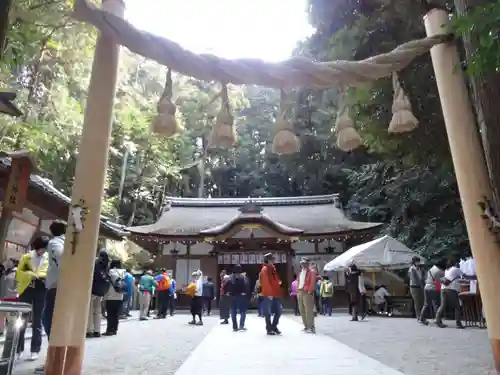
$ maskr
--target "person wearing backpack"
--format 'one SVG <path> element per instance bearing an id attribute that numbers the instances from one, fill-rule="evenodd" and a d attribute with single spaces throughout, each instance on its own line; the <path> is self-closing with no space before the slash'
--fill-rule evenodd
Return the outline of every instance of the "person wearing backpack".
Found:
<path id="1" fill-rule="evenodd" d="M 320 292 L 322 306 L 321 313 L 323 315 L 329 314 L 327 315 L 332 316 L 332 309 L 333 301 L 334 287 L 331 281 L 328 276 L 324 276 L 321 283 Z"/>
<path id="2" fill-rule="evenodd" d="M 156 276 L 157 285 L 157 296 L 158 302 L 157 306 L 158 306 L 156 319 L 164 319 L 166 318 L 169 301 L 170 288 L 171 284 L 171 279 L 167 274 L 165 269 L 161 269 L 159 275 Z"/>
<path id="3" fill-rule="evenodd" d="M 100 251 L 98 258 L 95 260 L 90 303 L 86 338 L 97 338 L 101 336 L 101 305 L 103 298 L 107 293 L 110 287 L 110 281 L 108 271 L 109 257 L 105 249 Z"/>
<path id="4" fill-rule="evenodd" d="M 126 294 L 127 286 L 125 280 L 126 272 L 123 268 L 120 260 L 111 260 L 109 268 L 109 275 L 111 287 L 110 287 L 105 296 L 105 301 L 107 325 L 106 332 L 102 335 L 109 336 L 116 335 L 118 330 L 119 320 L 125 292 Z"/>

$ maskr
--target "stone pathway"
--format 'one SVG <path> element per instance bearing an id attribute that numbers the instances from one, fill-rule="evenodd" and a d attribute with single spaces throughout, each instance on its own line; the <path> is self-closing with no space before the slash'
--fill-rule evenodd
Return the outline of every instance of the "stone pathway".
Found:
<path id="1" fill-rule="evenodd" d="M 317 320 L 318 334 L 312 335 L 301 332 L 302 327 L 299 320 L 292 316 L 283 317 L 280 324 L 283 336 L 265 336 L 264 320 L 252 314 L 247 317 L 247 332 L 233 332 L 230 325 L 220 325 L 217 316 L 205 317 L 203 327 L 187 325 L 190 315 L 182 313 L 164 320 L 153 320 L 142 322 L 133 320 L 121 325 L 117 336 L 86 340 L 84 375 L 202 375 L 222 373 L 244 375 L 264 373 L 268 375 L 316 375 L 326 373 L 332 375 L 464 375 L 494 375 L 488 341 L 484 331 L 468 329 L 462 331 L 418 326 L 412 319 L 396 319 L 370 318 L 357 324 L 348 322 L 348 318 L 345 314 L 328 317 L 321 317 Z M 14 375 L 24 375 L 33 374 L 33 369 L 44 362 L 43 358 L 36 362 L 21 361 L 14 370 Z M 44 342 L 43 354 L 47 348 Z"/>
<path id="2" fill-rule="evenodd" d="M 374 360 L 327 336 L 307 334 L 301 331 L 302 326 L 290 318 L 283 317 L 280 324 L 280 328 L 283 332 L 283 336 L 265 336 L 263 319 L 253 316 L 249 316 L 246 325 L 249 331 L 243 332 L 233 332 L 230 326 L 218 326 L 214 328 L 177 371 L 174 375 L 201 375 L 221 373 L 244 375 L 252 375 L 260 371 L 268 375 L 316 375 L 320 374 L 341 375 L 404 375 Z"/>
<path id="3" fill-rule="evenodd" d="M 349 322 L 350 318 L 347 314 L 336 314 L 330 317 L 319 316 L 316 321 L 318 333 L 326 335 L 345 344 L 354 349 L 407 375 L 496 375 L 489 341 L 486 330 L 477 328 L 455 329 L 452 321 L 449 328 L 441 329 L 432 324 L 426 327 L 418 324 L 414 319 L 402 318 L 370 317 L 358 323 Z M 300 318 L 292 317 L 295 321 L 300 322 Z"/>

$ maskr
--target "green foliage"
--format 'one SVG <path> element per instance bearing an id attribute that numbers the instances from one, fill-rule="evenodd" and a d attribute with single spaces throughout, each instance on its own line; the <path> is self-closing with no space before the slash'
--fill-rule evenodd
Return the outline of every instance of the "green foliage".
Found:
<path id="1" fill-rule="evenodd" d="M 409 135 L 389 135 L 386 130 L 391 118 L 392 91 L 389 78 L 349 91 L 345 99 L 352 108 L 357 127 L 366 147 L 348 154 L 336 149 L 333 131 L 340 92 L 336 89 L 319 92 L 303 89 L 296 91 L 293 121 L 302 144 L 300 152 L 293 155 L 276 156 L 270 152 L 274 122 L 279 103 L 279 91 L 254 86 L 230 87 L 230 98 L 238 134 L 237 146 L 231 150 L 216 150 L 209 147 L 209 134 L 221 102 L 212 100 L 220 88 L 217 84 L 174 75 L 174 97 L 178 110 L 178 119 L 186 128 L 185 132 L 169 139 L 150 134 L 149 126 L 165 83 L 165 68 L 123 50 L 114 114 L 109 164 L 103 208 L 104 213 L 128 225 L 149 224 L 158 219 L 166 195 L 216 197 L 286 196 L 339 193 L 349 215 L 356 219 L 384 222 L 386 231 L 427 256 L 436 257 L 452 252 L 467 252 L 467 241 L 441 113 L 429 58 L 425 55 L 401 73 L 404 88 L 411 100 L 414 113 L 420 120 L 420 127 Z M 5 58 L 0 64 L 0 85 L 18 90 L 20 105 L 26 115 L 19 120 L 0 117 L 0 147 L 5 150 L 26 147 L 36 153 L 42 174 L 54 181 L 55 186 L 70 194 L 72 185 L 96 34 L 92 28 L 71 20 L 68 16 L 72 4 L 66 0 L 20 0 L 15 2 Z M 406 41 L 424 36 L 418 2 L 402 2 L 395 0 L 379 0 L 370 2 L 310 0 L 310 18 L 318 31 L 299 45 L 296 52 L 320 60 L 345 59 L 361 59 L 389 50 Z M 465 28 L 466 20 L 456 27 Z"/>
<path id="2" fill-rule="evenodd" d="M 467 62 L 467 72 L 472 75 L 485 74 L 494 72 L 498 73 L 500 70 L 500 2 L 496 1 L 492 1 L 491 3 L 483 7 L 477 7 L 472 9 L 465 15 L 454 18 L 454 27 L 458 34 L 464 37 L 477 42 L 472 44 L 473 49 L 470 51 L 471 55 Z"/>

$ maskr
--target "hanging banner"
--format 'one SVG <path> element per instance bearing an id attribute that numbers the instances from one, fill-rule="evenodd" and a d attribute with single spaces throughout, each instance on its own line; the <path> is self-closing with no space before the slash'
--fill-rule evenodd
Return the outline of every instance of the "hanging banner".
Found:
<path id="1" fill-rule="evenodd" d="M 256 255 L 254 254 L 249 254 L 248 257 L 249 258 L 248 261 L 249 264 L 256 264 Z"/>
<path id="2" fill-rule="evenodd" d="M 231 258 L 230 254 L 224 254 L 223 263 L 224 264 L 228 265 L 231 264 Z"/>
<path id="3" fill-rule="evenodd" d="M 231 263 L 232 264 L 234 265 L 239 264 L 239 254 L 232 254 L 232 258 Z"/>
<path id="4" fill-rule="evenodd" d="M 22 212 L 26 199 L 29 180 L 32 168 L 30 164 L 25 161 L 13 158 L 11 166 L 11 172 L 9 178 L 7 187 L 5 191 L 4 202 L 4 207 L 17 212 Z"/>
<path id="5" fill-rule="evenodd" d="M 218 259 L 218 264 L 224 264 L 223 261 L 223 255 L 219 254 L 218 253 L 217 261 Z"/>
<path id="6" fill-rule="evenodd" d="M 287 262 L 287 255 L 286 253 L 282 253 L 281 256 L 281 263 L 282 263 L 286 264 Z"/>
<path id="7" fill-rule="evenodd" d="M 244 253 L 240 255 L 240 262 L 243 266 L 243 264 L 248 264 L 248 254 Z"/>

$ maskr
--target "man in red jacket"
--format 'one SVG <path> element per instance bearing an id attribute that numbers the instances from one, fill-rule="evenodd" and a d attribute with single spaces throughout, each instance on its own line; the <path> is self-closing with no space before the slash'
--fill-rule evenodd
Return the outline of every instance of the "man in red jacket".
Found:
<path id="1" fill-rule="evenodd" d="M 259 274 L 259 280 L 262 298 L 263 298 L 263 309 L 266 325 L 266 330 L 268 335 L 278 335 L 282 332 L 277 328 L 282 311 L 281 298 L 281 283 L 274 265 L 274 257 L 271 252 L 264 255 L 264 263 Z M 273 320 L 271 322 L 271 316 L 273 316 Z"/>

